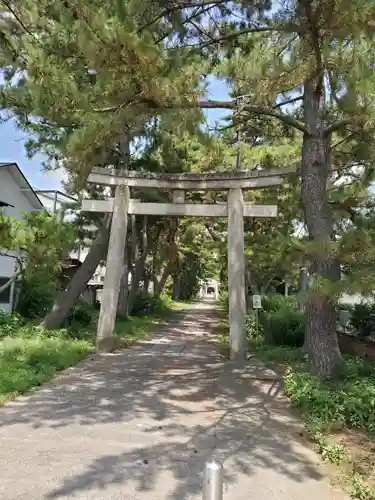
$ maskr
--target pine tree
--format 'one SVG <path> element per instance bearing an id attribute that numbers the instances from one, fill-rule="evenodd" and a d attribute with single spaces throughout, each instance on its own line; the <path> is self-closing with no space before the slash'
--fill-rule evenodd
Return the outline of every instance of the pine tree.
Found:
<path id="1" fill-rule="evenodd" d="M 346 0 L 299 0 L 294 3 L 284 3 L 265 13 L 254 10 L 254 5 L 239 1 L 236 6 L 227 8 L 227 20 L 221 14 L 218 24 L 213 23 L 191 36 L 200 37 L 201 48 L 212 46 L 215 50 L 205 52 L 214 65 L 216 73 L 232 82 L 234 102 L 201 102 L 201 106 L 237 109 L 242 122 L 252 124 L 255 117 L 280 122 L 289 134 L 295 135 L 301 142 L 301 195 L 308 236 L 311 241 L 309 257 L 311 274 L 315 275 L 315 293 L 311 294 L 306 307 L 306 346 L 313 371 L 322 376 L 329 376 L 341 360 L 335 329 L 334 303 L 326 285 L 339 279 L 339 261 L 335 258 L 334 223 L 327 187 L 332 174 L 332 148 L 337 136 L 346 134 L 346 140 L 355 135 L 373 137 L 373 73 L 374 43 L 372 25 L 375 7 L 372 1 L 362 0 L 354 3 Z M 372 151 L 362 151 L 366 159 L 371 160 Z M 225 60 L 219 64 L 218 60 L 220 56 Z"/>

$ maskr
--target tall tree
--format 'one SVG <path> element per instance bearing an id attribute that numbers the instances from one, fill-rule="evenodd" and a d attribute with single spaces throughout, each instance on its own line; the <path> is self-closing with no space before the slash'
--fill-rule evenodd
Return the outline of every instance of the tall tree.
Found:
<path id="1" fill-rule="evenodd" d="M 322 376 L 330 375 L 341 360 L 335 329 L 334 302 L 325 283 L 337 281 L 340 277 L 338 261 L 335 257 L 333 218 L 327 187 L 331 175 L 333 142 L 337 134 L 346 132 L 346 140 L 354 134 L 373 133 L 373 103 L 372 94 L 374 46 L 372 23 L 375 7 L 372 1 L 362 0 L 354 4 L 345 0 L 299 0 L 280 4 L 268 12 L 254 11 L 254 5 L 240 2 L 231 4 L 225 13 L 221 12 L 219 23 L 208 23 L 208 28 L 202 26 L 193 36 L 199 36 L 201 47 L 221 47 L 212 53 L 217 74 L 232 81 L 234 102 L 201 102 L 200 106 L 237 109 L 237 119 L 253 127 L 255 117 L 280 122 L 289 135 L 292 128 L 301 140 L 301 194 L 306 225 L 311 243 L 309 250 L 310 270 L 314 277 L 314 293 L 310 294 L 306 309 L 306 343 L 312 370 Z M 225 58 L 223 63 L 217 64 L 217 54 Z"/>
<path id="2" fill-rule="evenodd" d="M 163 120 L 172 129 L 196 123 L 203 108 L 222 108 L 236 111 L 235 121 L 242 123 L 250 136 L 253 130 L 266 127 L 301 142 L 300 170 L 302 198 L 305 222 L 311 244 L 306 248 L 315 285 L 306 307 L 306 340 L 312 369 L 319 375 L 329 375 L 341 361 L 334 325 L 334 303 L 326 285 L 339 279 L 339 267 L 335 252 L 334 220 L 327 188 L 333 164 L 332 150 L 337 139 L 348 141 L 354 135 L 373 137 L 374 45 L 372 23 L 375 7 L 371 0 L 292 0 L 280 3 L 265 0 L 243 1 L 206 0 L 141 3 L 134 0 L 72 4 L 64 1 L 52 2 L 44 0 L 36 5 L 30 0 L 2 3 L 2 58 L 6 73 L 6 82 L 2 89 L 3 106 L 15 114 L 21 126 L 38 134 L 38 140 L 29 146 L 48 153 L 52 162 L 61 161 L 83 181 L 92 165 L 103 163 L 103 157 L 113 150 L 126 125 L 135 134 L 149 135 L 154 123 Z M 232 100 L 227 102 L 203 100 L 207 74 L 222 76 L 232 85 Z M 372 155 L 372 150 L 362 151 L 362 163 Z"/>

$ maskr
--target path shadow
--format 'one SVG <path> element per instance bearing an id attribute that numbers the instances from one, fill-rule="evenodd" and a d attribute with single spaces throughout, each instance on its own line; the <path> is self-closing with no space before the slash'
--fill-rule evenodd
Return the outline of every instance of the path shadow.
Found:
<path id="1" fill-rule="evenodd" d="M 173 478 L 173 487 L 163 498 L 170 500 L 180 500 L 198 496 L 201 489 L 201 475 L 205 461 L 214 455 L 224 462 L 226 474 L 225 481 L 228 485 L 235 484 L 238 474 L 250 476 L 265 468 L 296 483 L 321 479 L 323 475 L 295 439 L 300 430 L 300 424 L 291 414 L 281 391 L 281 383 L 274 373 L 255 361 L 240 364 L 222 360 L 214 346 L 214 338 L 209 333 L 215 320 L 212 309 L 201 309 L 192 306 L 190 311 L 177 315 L 163 331 L 157 333 L 152 341 L 111 355 L 97 356 L 28 397 L 9 404 L 0 411 L 1 432 L 9 433 L 25 426 L 30 433 L 59 431 L 74 435 L 81 432 L 94 439 L 98 428 L 102 425 L 102 434 L 97 446 L 105 445 L 105 433 L 120 441 L 131 433 L 133 439 L 118 453 L 101 452 L 84 471 L 62 478 L 60 487 L 50 489 L 44 498 L 51 499 L 67 498 L 94 489 L 105 491 L 109 484 L 123 486 L 130 482 L 136 491 L 151 492 L 164 473 Z"/>

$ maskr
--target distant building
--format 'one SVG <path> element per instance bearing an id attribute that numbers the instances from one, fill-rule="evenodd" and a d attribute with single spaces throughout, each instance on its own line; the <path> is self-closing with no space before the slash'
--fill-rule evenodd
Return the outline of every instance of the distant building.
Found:
<path id="1" fill-rule="evenodd" d="M 214 280 L 202 281 L 200 284 L 199 298 L 207 298 L 218 299 L 219 295 L 219 285 L 217 281 L 213 279 Z"/>
<path id="2" fill-rule="evenodd" d="M 69 195 L 58 190 L 43 190 L 33 189 L 39 198 L 43 205 L 46 210 L 50 213 L 55 215 L 59 215 L 63 218 L 66 212 L 72 205 L 77 203 L 77 199 Z"/>
<path id="3" fill-rule="evenodd" d="M 10 216 L 22 221 L 22 214 L 37 211 L 44 210 L 44 206 L 16 163 L 0 163 L 0 208 L 6 216 Z M 5 250 L 0 250 L 0 287 L 7 283 L 11 277 L 15 274 L 17 267 L 16 256 Z M 10 312 L 12 308 L 14 293 L 14 284 L 0 294 L 0 310 L 6 312 Z"/>

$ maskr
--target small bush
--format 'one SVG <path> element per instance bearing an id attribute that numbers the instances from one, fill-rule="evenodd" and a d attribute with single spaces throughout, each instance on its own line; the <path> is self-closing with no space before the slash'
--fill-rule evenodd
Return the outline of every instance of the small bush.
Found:
<path id="1" fill-rule="evenodd" d="M 265 326 L 268 336 L 275 345 L 282 346 L 299 347 L 303 346 L 304 340 L 304 318 L 303 313 L 299 312 L 300 311 L 284 308 L 278 309 L 278 311 L 266 314 L 266 319 Z"/>
<path id="2" fill-rule="evenodd" d="M 249 339 L 249 346 L 251 351 L 255 352 L 258 357 L 263 361 L 267 363 L 286 364 L 302 364 L 304 360 L 304 354 L 302 348 L 294 348 L 283 346 L 267 345 L 262 338 L 259 337 L 255 339 Z"/>
<path id="3" fill-rule="evenodd" d="M 226 311 L 230 310 L 229 309 L 229 299 L 228 292 L 226 291 L 222 291 L 219 296 L 219 303 L 222 308 Z"/>
<path id="4" fill-rule="evenodd" d="M 165 303 L 165 298 L 160 297 L 156 298 L 148 293 L 142 292 L 135 297 L 133 308 L 131 314 L 133 316 L 144 316 L 155 313 L 160 313 L 164 311 L 168 307 Z"/>
<path id="5" fill-rule="evenodd" d="M 352 325 L 358 336 L 362 338 L 372 336 L 375 332 L 375 304 L 369 304 L 361 303 L 355 305 L 352 310 L 351 317 L 350 321 Z"/>
<path id="6" fill-rule="evenodd" d="M 69 316 L 68 315 L 67 324 L 68 326 L 73 328 L 78 327 L 86 327 L 90 325 L 96 312 L 93 306 L 89 304 L 82 300 L 78 300 L 72 309 Z"/>
<path id="7" fill-rule="evenodd" d="M 153 302 L 153 298 L 150 294 L 141 292 L 142 293 L 140 293 L 136 295 L 131 313 L 132 316 L 144 316 L 150 313 L 152 308 Z"/>
<path id="8" fill-rule="evenodd" d="M 263 336 L 263 330 L 258 317 L 258 323 L 256 317 L 256 313 L 253 311 L 248 314 L 245 319 L 245 325 L 246 335 L 248 339 L 255 339 Z"/>
<path id="9" fill-rule="evenodd" d="M 262 307 L 264 311 L 269 312 L 276 312 L 281 309 L 298 310 L 299 306 L 297 298 L 294 296 L 286 296 L 279 294 L 274 294 L 263 298 L 262 303 Z"/>
<path id="10" fill-rule="evenodd" d="M 42 318 L 52 307 L 57 291 L 57 284 L 51 276 L 45 273 L 38 273 L 26 279 L 22 280 L 20 294 L 16 307 L 16 311 L 24 318 L 30 320 Z"/>
<path id="11" fill-rule="evenodd" d="M 23 324 L 24 322 L 23 318 L 19 314 L 15 313 L 10 314 L 0 311 L 0 339 L 14 334 Z"/>

